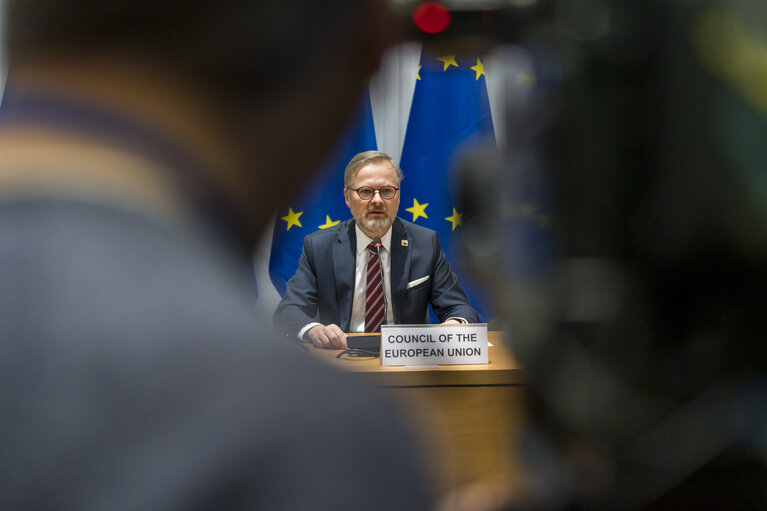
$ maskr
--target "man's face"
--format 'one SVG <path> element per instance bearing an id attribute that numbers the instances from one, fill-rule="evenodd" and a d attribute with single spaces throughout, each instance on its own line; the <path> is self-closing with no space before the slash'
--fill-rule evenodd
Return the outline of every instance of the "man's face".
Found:
<path id="1" fill-rule="evenodd" d="M 390 162 L 384 160 L 379 162 L 372 162 L 358 169 L 350 187 L 344 190 L 345 200 L 357 224 L 364 233 L 370 237 L 381 236 L 387 232 L 397 214 L 400 200 L 399 191 L 396 192 L 393 198 L 387 200 L 382 198 L 379 193 L 374 193 L 372 198 L 368 200 L 362 200 L 354 189 L 365 187 L 376 189 L 384 187 L 399 187 L 394 170 Z"/>

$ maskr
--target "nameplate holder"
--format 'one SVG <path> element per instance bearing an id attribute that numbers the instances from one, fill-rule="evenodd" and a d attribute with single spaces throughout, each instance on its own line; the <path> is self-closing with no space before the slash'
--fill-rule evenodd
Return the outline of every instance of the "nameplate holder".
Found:
<path id="1" fill-rule="evenodd" d="M 435 325 L 382 325 L 381 330 L 381 347 L 380 358 L 382 366 L 418 366 L 484 364 L 488 364 L 488 336 L 486 323 L 455 326 Z"/>

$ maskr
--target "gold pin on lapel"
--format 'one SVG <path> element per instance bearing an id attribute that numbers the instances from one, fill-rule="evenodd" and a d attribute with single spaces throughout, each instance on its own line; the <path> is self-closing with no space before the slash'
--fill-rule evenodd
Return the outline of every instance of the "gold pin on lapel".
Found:
<path id="1" fill-rule="evenodd" d="M 406 247 L 408 246 L 408 240 L 403 239 L 401 242 L 401 246 Z"/>

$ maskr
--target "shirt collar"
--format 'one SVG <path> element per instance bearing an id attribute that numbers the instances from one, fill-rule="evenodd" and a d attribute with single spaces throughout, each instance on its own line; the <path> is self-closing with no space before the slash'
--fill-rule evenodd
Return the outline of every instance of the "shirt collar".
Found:
<path id="1" fill-rule="evenodd" d="M 372 238 L 368 237 L 355 223 L 355 227 L 357 244 L 357 252 L 359 256 L 366 250 L 368 245 L 372 242 Z M 385 251 L 390 252 L 392 232 L 391 226 L 381 238 L 382 245 Z"/>

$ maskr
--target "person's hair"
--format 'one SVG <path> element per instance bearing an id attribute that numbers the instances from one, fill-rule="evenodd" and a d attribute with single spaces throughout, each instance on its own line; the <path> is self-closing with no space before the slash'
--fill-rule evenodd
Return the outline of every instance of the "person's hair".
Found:
<path id="1" fill-rule="evenodd" d="M 9 65 L 32 55 L 53 56 L 83 53 L 109 57 L 120 56 L 154 64 L 199 80 L 242 87 L 254 91 L 279 88 L 310 71 L 318 60 L 343 46 L 347 27 L 353 22 L 356 0 L 336 0 L 331 4 L 309 0 L 146 0 L 5 0 L 5 42 Z"/>
<path id="2" fill-rule="evenodd" d="M 401 169 L 397 163 L 388 154 L 378 151 L 365 151 L 354 156 L 350 161 L 345 170 L 344 179 L 344 187 L 349 188 L 358 170 L 369 164 L 384 161 L 388 161 L 391 165 L 395 173 L 395 177 L 398 185 L 402 182 L 403 176 Z"/>

